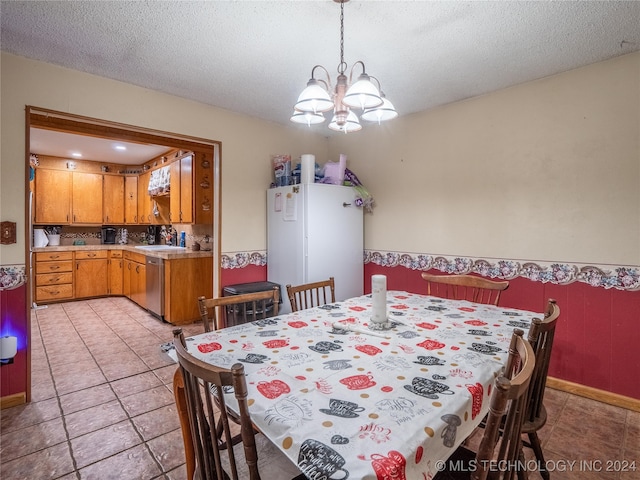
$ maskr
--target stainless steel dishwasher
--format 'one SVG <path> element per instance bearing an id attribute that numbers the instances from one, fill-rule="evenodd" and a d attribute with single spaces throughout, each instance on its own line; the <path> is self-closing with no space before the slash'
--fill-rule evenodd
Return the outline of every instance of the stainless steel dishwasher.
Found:
<path id="1" fill-rule="evenodd" d="M 160 258 L 146 256 L 146 298 L 148 311 L 162 320 L 164 320 L 164 260 Z"/>

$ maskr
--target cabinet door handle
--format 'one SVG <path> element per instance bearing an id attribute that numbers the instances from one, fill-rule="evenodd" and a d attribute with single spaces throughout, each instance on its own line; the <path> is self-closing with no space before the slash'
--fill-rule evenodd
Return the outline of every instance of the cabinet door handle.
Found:
<path id="1" fill-rule="evenodd" d="M 56 265 L 48 267 L 51 269 L 49 270 L 57 270 L 61 267 L 59 266 Z"/>
<path id="2" fill-rule="evenodd" d="M 94 257 L 97 255 L 94 253 L 89 253 L 88 256 L 90 257 Z"/>
<path id="3" fill-rule="evenodd" d="M 53 260 L 59 258 L 59 255 L 51 255 L 49 258 Z"/>

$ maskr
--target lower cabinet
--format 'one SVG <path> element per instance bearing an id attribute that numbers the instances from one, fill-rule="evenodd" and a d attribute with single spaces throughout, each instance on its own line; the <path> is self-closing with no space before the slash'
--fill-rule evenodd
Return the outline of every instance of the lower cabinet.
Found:
<path id="1" fill-rule="evenodd" d="M 123 273 L 124 267 L 123 250 L 109 250 L 108 265 L 108 295 L 124 295 L 123 283 L 124 282 Z"/>
<path id="2" fill-rule="evenodd" d="M 95 297 L 108 295 L 109 290 L 108 275 L 108 251 L 104 250 L 88 251 L 75 251 L 75 268 L 74 272 L 75 296 L 76 299 Z"/>
<path id="3" fill-rule="evenodd" d="M 81 250 L 61 252 L 36 252 L 35 257 L 35 302 L 44 303 L 122 294 L 143 308 L 148 308 L 146 290 L 146 255 L 135 252 L 103 249 L 105 250 Z M 197 298 L 202 295 L 210 299 L 213 295 L 213 257 L 173 258 L 164 260 L 164 317 L 166 321 L 175 325 L 190 324 L 200 319 Z"/>
<path id="4" fill-rule="evenodd" d="M 146 308 L 146 259 L 144 255 L 130 252 L 124 252 L 124 259 L 123 282 L 123 291 L 126 296 L 143 308 Z"/>
<path id="5" fill-rule="evenodd" d="M 46 303 L 55 301 L 73 299 L 73 252 L 37 252 L 35 256 L 35 303 Z"/>
<path id="6" fill-rule="evenodd" d="M 211 299 L 213 295 L 213 257 L 193 258 L 165 260 L 164 276 L 165 280 L 164 300 L 165 304 L 165 320 L 175 325 L 179 325 L 192 323 L 200 318 L 197 299 L 200 295 Z"/>

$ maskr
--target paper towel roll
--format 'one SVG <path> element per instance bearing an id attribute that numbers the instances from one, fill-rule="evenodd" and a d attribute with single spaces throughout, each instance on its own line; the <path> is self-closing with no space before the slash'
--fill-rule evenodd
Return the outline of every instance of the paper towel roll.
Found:
<path id="1" fill-rule="evenodd" d="M 387 298 L 386 275 L 374 275 L 371 277 L 372 281 L 372 322 L 379 324 L 387 323 Z"/>
<path id="2" fill-rule="evenodd" d="M 310 184 L 315 182 L 315 156 L 311 154 L 303 154 L 301 157 L 301 184 Z"/>
<path id="3" fill-rule="evenodd" d="M 347 156 L 344 154 L 340 154 L 339 161 L 339 172 L 338 179 L 340 183 L 338 184 L 342 185 L 344 181 L 345 175 L 346 164 Z"/>
<path id="4" fill-rule="evenodd" d="M 5 336 L 0 338 L 0 359 L 4 360 L 8 360 L 14 358 L 17 352 L 17 337 L 13 336 Z"/>

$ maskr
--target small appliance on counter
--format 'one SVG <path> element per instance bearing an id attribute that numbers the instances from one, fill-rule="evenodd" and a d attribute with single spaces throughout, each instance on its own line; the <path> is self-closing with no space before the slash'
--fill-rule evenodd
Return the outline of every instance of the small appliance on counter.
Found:
<path id="1" fill-rule="evenodd" d="M 161 243 L 161 226 L 151 225 L 147 229 L 146 239 L 149 245 L 155 245 Z"/>
<path id="2" fill-rule="evenodd" d="M 34 237 L 34 241 L 33 246 L 37 248 L 45 247 L 48 245 L 49 241 L 44 229 L 40 228 L 37 228 L 33 230 Z"/>
<path id="3" fill-rule="evenodd" d="M 101 233 L 102 243 L 103 244 L 115 244 L 116 242 L 116 228 L 112 227 L 102 227 Z"/>

